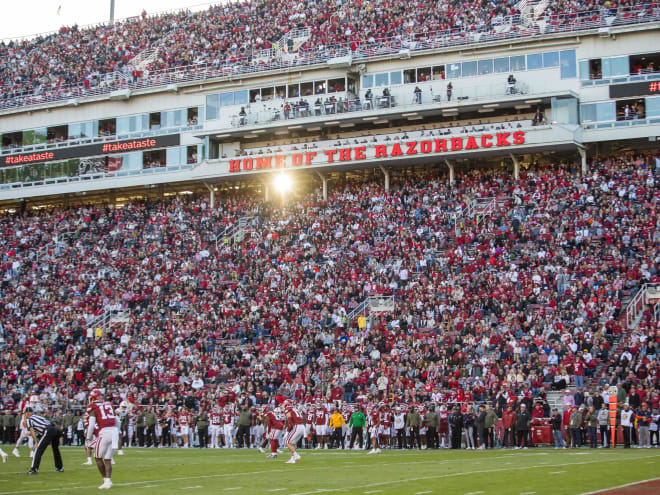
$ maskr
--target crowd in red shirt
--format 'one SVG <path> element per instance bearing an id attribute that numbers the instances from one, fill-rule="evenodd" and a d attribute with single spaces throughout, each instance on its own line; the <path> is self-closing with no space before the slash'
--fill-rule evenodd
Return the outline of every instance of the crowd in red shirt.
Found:
<path id="1" fill-rule="evenodd" d="M 492 400 L 505 392 L 507 401 L 535 397 L 565 375 L 571 387 L 578 355 L 587 379 L 601 362 L 608 382 L 640 383 L 648 395 L 658 388 L 658 325 L 650 316 L 631 334 L 619 322 L 622 298 L 645 282 L 659 281 L 656 158 L 623 156 L 596 162 L 584 177 L 569 165 L 523 170 L 517 182 L 503 169 L 461 172 L 453 189 L 442 174 L 393 174 L 390 192 L 371 180 L 336 184 L 325 204 L 316 192 L 285 205 L 265 203 L 238 193 L 219 197 L 213 209 L 204 198 L 183 195 L 154 202 L 132 202 L 119 208 L 97 205 L 66 209 L 30 211 L 0 216 L 0 309 L 4 345 L 0 353 L 0 400 L 7 409 L 27 393 L 40 393 L 44 405 L 84 402 L 84 392 L 95 386 L 108 387 L 110 395 L 158 405 L 200 401 L 225 404 L 247 394 L 262 404 L 272 397 L 302 399 L 321 396 L 349 401 L 384 398 L 403 402 Z M 397 310 L 367 320 L 365 328 L 344 317 L 369 295 L 394 295 Z M 454 214 L 474 198 L 496 197 L 496 212 L 480 221 L 465 217 L 456 224 Z M 244 241 L 233 244 L 217 236 L 240 218 L 250 218 Z M 95 318 L 110 310 L 125 311 L 129 317 L 97 335 Z"/>

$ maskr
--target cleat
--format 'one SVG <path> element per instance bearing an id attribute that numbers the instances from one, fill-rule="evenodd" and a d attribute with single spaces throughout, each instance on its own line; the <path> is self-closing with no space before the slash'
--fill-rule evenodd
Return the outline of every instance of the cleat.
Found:
<path id="1" fill-rule="evenodd" d="M 260 447 L 259 446 L 258 451 L 263 454 L 264 453 L 265 453 L 264 449 Z"/>
<path id="2" fill-rule="evenodd" d="M 20 457 L 19 449 L 15 448 L 12 450 L 12 454 L 16 457 Z"/>
<path id="3" fill-rule="evenodd" d="M 109 489 L 113 486 L 112 483 L 113 482 L 105 482 L 100 486 L 99 485 L 98 489 L 105 490 L 105 489 Z"/>
<path id="4" fill-rule="evenodd" d="M 297 461 L 295 457 L 290 458 L 288 461 L 285 462 L 288 464 L 295 464 Z"/>
<path id="5" fill-rule="evenodd" d="M 64 472 L 64 469 L 63 468 L 59 468 L 54 470 L 56 471 L 54 472 L 60 473 Z"/>
<path id="6" fill-rule="evenodd" d="M 8 457 L 8 455 L 4 453 L 2 453 L 2 461 L 3 463 L 7 463 Z"/>
<path id="7" fill-rule="evenodd" d="M 115 464 L 115 460 L 113 458 L 111 461 L 112 466 L 113 465 Z"/>
<path id="8" fill-rule="evenodd" d="M 32 469 L 25 473 L 29 475 L 35 475 L 39 473 L 36 470 Z"/>
<path id="9" fill-rule="evenodd" d="M 34 456 L 34 451 L 31 451 L 30 454 L 30 458 L 33 458 Z"/>
<path id="10" fill-rule="evenodd" d="M 272 458 L 277 458 L 277 454 L 275 453 L 271 453 L 266 456 L 267 459 Z"/>
<path id="11" fill-rule="evenodd" d="M 81 464 L 84 466 L 91 466 L 92 464 L 92 462 L 91 461 L 87 461 Z"/>
<path id="12" fill-rule="evenodd" d="M 122 456 L 124 455 L 124 453 L 122 449 L 120 449 L 117 451 L 117 455 Z M 162 446 L 160 447 L 165 447 L 163 446 Z"/>

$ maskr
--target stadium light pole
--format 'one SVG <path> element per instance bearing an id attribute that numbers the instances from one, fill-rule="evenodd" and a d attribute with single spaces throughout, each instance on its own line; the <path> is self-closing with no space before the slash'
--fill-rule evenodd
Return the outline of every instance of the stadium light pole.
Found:
<path id="1" fill-rule="evenodd" d="M 115 1 L 116 0 L 110 0 L 110 17 L 109 19 L 111 24 L 115 23 L 114 22 Z"/>

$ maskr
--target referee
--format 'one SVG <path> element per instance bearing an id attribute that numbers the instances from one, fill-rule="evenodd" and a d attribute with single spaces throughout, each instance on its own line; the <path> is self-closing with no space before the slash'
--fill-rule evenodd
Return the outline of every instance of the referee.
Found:
<path id="1" fill-rule="evenodd" d="M 59 449 L 60 438 L 62 437 L 62 431 L 53 423 L 41 416 L 34 414 L 32 407 L 27 407 L 24 412 L 24 416 L 26 420 L 25 424 L 33 439 L 36 447 L 31 467 L 27 474 L 37 474 L 40 464 L 42 456 L 49 444 L 51 444 L 53 451 L 56 472 L 63 472 L 62 458 Z"/>

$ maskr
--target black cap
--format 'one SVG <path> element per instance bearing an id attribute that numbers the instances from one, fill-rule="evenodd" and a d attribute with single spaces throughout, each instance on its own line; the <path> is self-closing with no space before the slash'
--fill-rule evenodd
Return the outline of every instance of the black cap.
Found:
<path id="1" fill-rule="evenodd" d="M 32 407 L 26 407 L 23 412 L 26 413 L 32 413 L 34 412 Z"/>

